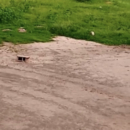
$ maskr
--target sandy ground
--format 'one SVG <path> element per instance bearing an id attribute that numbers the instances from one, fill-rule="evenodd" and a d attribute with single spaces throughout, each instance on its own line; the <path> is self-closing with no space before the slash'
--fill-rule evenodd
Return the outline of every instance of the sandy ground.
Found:
<path id="1" fill-rule="evenodd" d="M 37 43 L 15 46 L 8 43 L 1 47 L 0 48 L 0 130 L 130 130 L 130 49 L 119 47 L 107 46 L 92 42 L 89 42 L 81 40 L 77 40 L 64 37 L 56 37 L 53 42 L 47 43 Z M 30 55 L 30 60 L 26 63 L 17 62 L 16 57 L 19 54 Z"/>

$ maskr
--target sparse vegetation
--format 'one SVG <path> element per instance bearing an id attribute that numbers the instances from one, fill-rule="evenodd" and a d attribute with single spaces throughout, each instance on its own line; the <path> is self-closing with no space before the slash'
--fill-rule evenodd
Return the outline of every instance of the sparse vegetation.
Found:
<path id="1" fill-rule="evenodd" d="M 115 45 L 126 44 L 130 45 L 130 36 L 129 38 L 130 30 L 130 24 L 129 20 L 130 16 L 130 9 L 129 11 L 130 4 L 129 0 L 4 0 L 6 1 L 0 0 L 0 42 L 4 41 L 8 41 L 16 43 L 24 43 L 36 41 L 50 41 L 53 36 L 58 35 L 62 35 L 79 39 L 83 39 L 90 40 L 107 44 L 111 45 Z M 17 29 L 21 27 L 25 28 L 28 31 L 25 33 L 19 33 Z M 96 35 L 90 35 L 92 30 Z M 6 29 L 10 29 L 7 31 L 1 31 Z"/>

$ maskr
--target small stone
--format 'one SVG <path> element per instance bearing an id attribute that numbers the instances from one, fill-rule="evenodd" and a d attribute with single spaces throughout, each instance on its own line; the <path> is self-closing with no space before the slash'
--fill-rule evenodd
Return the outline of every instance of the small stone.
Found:
<path id="1" fill-rule="evenodd" d="M 10 29 L 4 29 L 2 31 L 4 32 L 9 31 L 13 31 Z"/>
<path id="2" fill-rule="evenodd" d="M 96 34 L 92 31 L 91 30 L 91 35 L 94 36 Z"/>
<path id="3" fill-rule="evenodd" d="M 20 32 L 26 32 L 26 30 L 22 27 L 21 27 L 17 30 Z"/>

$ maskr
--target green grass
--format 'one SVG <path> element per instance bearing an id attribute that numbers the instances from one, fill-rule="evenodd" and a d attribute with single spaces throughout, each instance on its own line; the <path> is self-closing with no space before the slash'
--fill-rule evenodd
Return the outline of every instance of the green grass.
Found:
<path id="1" fill-rule="evenodd" d="M 43 41 L 43 42 L 51 40 L 52 37 L 58 35 L 66 36 L 78 39 L 82 39 L 94 41 L 110 45 L 118 45 L 125 44 L 130 45 L 130 21 L 129 23 L 130 17 L 130 4 L 129 0 L 0 0 L 0 43 L 7 41 L 15 43 L 26 43 L 35 41 L 40 42 L 38 41 Z M 28 31 L 25 33 L 19 33 L 17 29 L 23 27 Z M 4 29 L 11 29 L 11 31 L 5 32 L 1 31 Z M 96 32 L 93 37 L 90 33 L 92 31 Z"/>

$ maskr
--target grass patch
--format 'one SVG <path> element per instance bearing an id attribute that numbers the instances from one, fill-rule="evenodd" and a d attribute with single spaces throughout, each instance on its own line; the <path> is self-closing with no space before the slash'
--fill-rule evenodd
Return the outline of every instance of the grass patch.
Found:
<path id="1" fill-rule="evenodd" d="M 0 0 L 0 42 L 5 41 L 9 41 L 15 43 L 26 43 L 35 41 L 40 42 L 38 41 L 43 41 L 43 42 L 51 40 L 52 37 L 56 35 L 61 35 L 79 39 L 82 39 L 94 41 L 110 45 L 118 45 L 125 44 L 130 45 L 130 36 L 129 38 L 130 30 L 130 24 L 129 20 L 130 16 L 130 4 L 129 0 L 19 0 L 5 0 L 7 1 Z M 28 31 L 25 33 L 19 33 L 17 29 L 23 27 Z M 92 31 L 96 32 L 93 37 L 90 33 Z M 9 29 L 12 31 L 1 31 L 4 29 Z"/>

